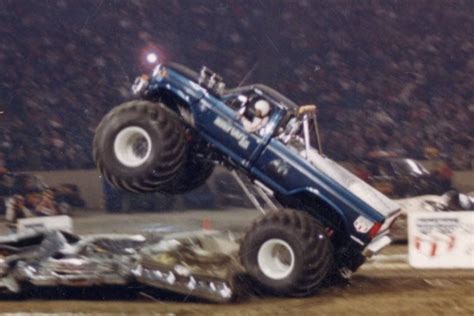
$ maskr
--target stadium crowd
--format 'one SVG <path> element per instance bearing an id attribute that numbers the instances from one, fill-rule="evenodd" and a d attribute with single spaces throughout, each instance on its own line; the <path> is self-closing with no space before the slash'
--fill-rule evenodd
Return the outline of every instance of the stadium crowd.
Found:
<path id="1" fill-rule="evenodd" d="M 88 0 L 78 1 L 55 0 L 45 1 L 0 1 L 0 62 L 3 66 L 0 76 L 0 165 L 13 170 L 31 170 L 93 167 L 91 145 L 94 129 L 103 115 L 112 107 L 127 98 L 134 76 L 150 70 L 143 57 L 147 52 L 156 51 L 162 60 L 177 61 L 197 70 L 203 63 L 220 73 L 231 87 L 237 85 L 247 76 L 246 83 L 261 82 L 273 87 L 301 104 L 314 103 L 319 104 L 319 117 L 325 153 L 338 160 L 359 160 L 376 150 L 391 150 L 408 157 L 424 159 L 428 152 L 448 161 L 454 169 L 471 168 L 474 157 L 474 25 L 472 1 L 394 1 L 372 2 L 334 1 L 240 1 L 137 1 Z"/>

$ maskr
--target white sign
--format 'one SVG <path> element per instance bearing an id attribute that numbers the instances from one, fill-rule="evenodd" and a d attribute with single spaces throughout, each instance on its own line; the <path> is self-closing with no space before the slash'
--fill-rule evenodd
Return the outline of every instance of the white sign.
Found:
<path id="1" fill-rule="evenodd" d="M 410 265 L 416 268 L 467 268 L 474 269 L 474 212 L 470 211 L 461 211 L 457 212 L 419 213 L 408 213 L 408 243 L 409 261 Z"/>
<path id="2" fill-rule="evenodd" d="M 59 230 L 67 232 L 73 233 L 73 222 L 71 217 L 64 215 L 59 216 L 38 217 L 19 219 L 17 223 L 17 232 L 22 233 L 33 230 L 34 231 L 55 230 Z"/>

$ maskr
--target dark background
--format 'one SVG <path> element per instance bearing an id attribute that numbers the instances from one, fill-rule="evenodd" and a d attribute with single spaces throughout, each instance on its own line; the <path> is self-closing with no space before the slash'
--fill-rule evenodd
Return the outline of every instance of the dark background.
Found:
<path id="1" fill-rule="evenodd" d="M 424 159 L 429 149 L 456 169 L 470 168 L 474 155 L 474 97 L 474 1 L 320 1 L 305 0 L 287 1 L 164 1 L 0 0 L 0 112 L 0 164 L 11 170 L 31 170 L 93 167 L 91 145 L 94 128 L 109 109 L 129 97 L 129 88 L 135 76 L 152 68 L 144 62 L 147 52 L 156 51 L 162 60 L 179 62 L 197 70 L 204 64 L 221 74 L 229 87 L 237 85 L 253 67 L 247 83 L 260 82 L 271 86 L 299 103 L 317 103 L 320 107 L 319 115 L 325 152 L 334 159 L 357 161 L 375 150 L 390 150 L 409 157 Z"/>

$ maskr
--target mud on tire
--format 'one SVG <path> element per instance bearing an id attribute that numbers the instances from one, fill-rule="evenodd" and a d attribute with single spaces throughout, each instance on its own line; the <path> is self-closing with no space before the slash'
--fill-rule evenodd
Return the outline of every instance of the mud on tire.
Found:
<path id="1" fill-rule="evenodd" d="M 117 188 L 133 192 L 144 192 L 157 191 L 167 186 L 184 163 L 187 149 L 184 137 L 184 130 L 180 122 L 175 118 L 174 114 L 165 108 L 163 104 L 140 100 L 134 100 L 118 106 L 108 113 L 101 121 L 96 131 L 93 144 L 93 153 L 96 164 L 104 177 Z"/>
<path id="2" fill-rule="evenodd" d="M 257 220 L 250 228 L 242 241 L 239 255 L 242 263 L 253 280 L 259 285 L 263 291 L 274 295 L 305 296 L 311 295 L 317 290 L 333 268 L 334 256 L 332 244 L 325 232 L 324 226 L 305 213 L 292 210 L 283 210 L 270 213 Z"/>

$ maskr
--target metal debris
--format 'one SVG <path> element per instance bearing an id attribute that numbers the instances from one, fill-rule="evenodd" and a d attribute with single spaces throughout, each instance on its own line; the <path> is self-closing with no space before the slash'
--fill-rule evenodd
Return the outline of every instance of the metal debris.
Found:
<path id="1" fill-rule="evenodd" d="M 15 234 L 0 238 L 0 290 L 17 293 L 23 289 L 19 285 L 36 286 L 66 286 L 81 287 L 105 285 L 124 285 L 136 282 L 150 286 L 171 291 L 189 296 L 193 296 L 217 302 L 226 302 L 235 298 L 234 281 L 235 275 L 244 271 L 237 259 L 238 244 L 231 235 L 214 231 L 171 234 L 162 238 L 153 238 L 149 241 L 142 235 L 100 235 L 80 236 L 60 231 L 43 231 L 20 234 Z"/>

